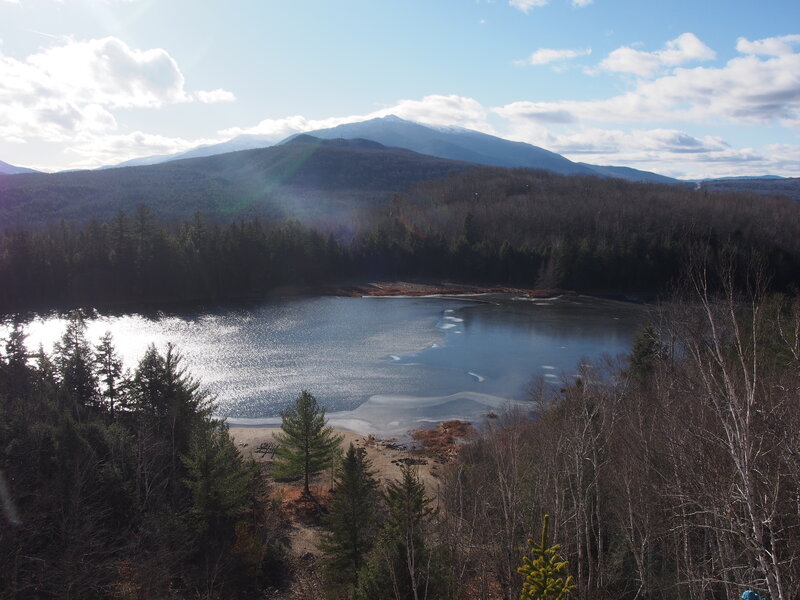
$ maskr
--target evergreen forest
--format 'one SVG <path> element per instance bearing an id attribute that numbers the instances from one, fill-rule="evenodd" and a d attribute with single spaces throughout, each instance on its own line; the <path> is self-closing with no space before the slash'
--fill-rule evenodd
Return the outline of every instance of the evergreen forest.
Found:
<path id="1" fill-rule="evenodd" d="M 39 228 L 7 228 L 0 231 L 0 280 L 11 283 L 0 288 L 0 311 L 196 302 L 215 303 L 242 298 L 257 298 L 277 290 L 313 291 L 328 285 L 381 279 L 461 282 L 654 298 L 670 294 L 689 261 L 698 256 L 709 257 L 717 264 L 736 263 L 739 273 L 755 258 L 770 276 L 770 289 L 793 292 L 800 266 L 800 205 L 784 197 L 713 193 L 672 185 L 633 183 L 620 180 L 559 175 L 539 170 L 477 169 L 421 183 L 386 204 L 378 203 L 358 211 L 347 226 L 256 218 L 223 223 L 199 212 L 182 222 L 161 222 L 145 204 L 107 220 L 79 224 L 63 221 Z"/>

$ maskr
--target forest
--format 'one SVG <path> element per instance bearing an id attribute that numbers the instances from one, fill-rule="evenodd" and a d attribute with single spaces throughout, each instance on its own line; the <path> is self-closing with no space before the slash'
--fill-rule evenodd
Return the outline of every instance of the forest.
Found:
<path id="1" fill-rule="evenodd" d="M 51 353 L 41 349 L 33 356 L 25 347 L 25 329 L 16 325 L 5 340 L 0 365 L 0 487 L 3 497 L 4 518 L 0 527 L 0 598 L 143 598 L 236 596 L 261 590 L 271 584 L 280 583 L 282 552 L 277 542 L 281 524 L 271 519 L 262 476 L 254 464 L 243 461 L 221 422 L 211 417 L 213 401 L 191 376 L 176 349 L 170 346 L 162 351 L 151 346 L 132 373 L 124 373 L 109 334 L 93 345 L 86 338 L 81 316 L 75 314 Z"/>
<path id="2" fill-rule="evenodd" d="M 123 373 L 109 334 L 92 345 L 77 314 L 52 351 L 27 352 L 24 327 L 14 326 L 0 350 L 0 473 L 4 516 L 0 528 L 0 596 L 10 598 L 317 598 L 378 600 L 561 597 L 616 599 L 738 598 L 745 589 L 779 600 L 790 600 L 800 595 L 800 504 L 800 410 L 800 301 L 770 292 L 757 266 L 745 276 L 751 292 L 737 292 L 735 266 L 722 271 L 700 260 L 692 265 L 678 294 L 655 308 L 628 356 L 582 367 L 579 378 L 563 382 L 561 389 L 531 384 L 529 415 L 510 412 L 488 420 L 445 466 L 435 492 L 424 487 L 409 464 L 396 481 L 378 481 L 363 453 L 350 448 L 338 464 L 331 494 L 319 498 L 317 516 L 323 531 L 321 573 L 291 559 L 287 545 L 291 521 L 269 493 L 278 476 L 241 457 L 224 424 L 211 416 L 213 401 L 192 377 L 175 347 L 150 348 L 132 372 Z M 552 555 L 575 590 L 565 596 L 524 596 L 522 560 L 548 517 Z M 321 590 L 296 586 L 296 581 L 322 580 Z M 319 431 L 325 418 L 313 413 Z M 339 439 L 323 438 L 320 449 Z"/>
<path id="3" fill-rule="evenodd" d="M 800 265 L 800 205 L 786 198 L 736 194 L 718 194 L 671 185 L 639 184 L 620 180 L 558 175 L 542 171 L 486 168 L 421 183 L 386 204 L 377 203 L 350 218 L 350 228 L 309 226 L 297 221 L 250 219 L 223 224 L 200 213 L 180 224 L 161 222 L 145 204 L 108 220 L 75 225 L 63 221 L 40 229 L 7 229 L 0 232 L 0 280 L 14 283 L 0 288 L 0 312 L 60 308 L 134 305 L 173 302 L 223 302 L 234 299 L 259 297 L 280 289 L 311 290 L 332 283 L 406 279 L 462 282 L 652 297 L 669 293 L 691 255 L 706 255 L 743 264 L 756 254 L 770 275 L 771 289 L 792 292 Z"/>
<path id="4" fill-rule="evenodd" d="M 642 330 L 628 358 L 584 369 L 576 382 L 567 382 L 555 397 L 543 386 L 531 396 L 538 407 L 532 420 L 510 416 L 485 430 L 477 441 L 463 448 L 444 493 L 455 563 L 477 578 L 482 590 L 499 584 L 505 599 L 516 598 L 519 582 L 515 571 L 523 544 L 548 513 L 553 521 L 553 534 L 576 582 L 576 598 L 739 598 L 748 588 L 767 598 L 797 598 L 800 591 L 797 551 L 800 546 L 800 444 L 798 360 L 800 356 L 800 306 L 797 299 L 765 294 L 763 280 L 752 274 L 750 294 L 737 295 L 732 270 L 708 270 L 706 265 L 693 265 L 680 293 L 653 313 L 652 323 Z M 485 571 L 474 567 L 479 564 L 493 565 Z"/>
<path id="5" fill-rule="evenodd" d="M 54 348 L 28 351 L 19 317 L 0 348 L 0 598 L 319 598 L 371 600 L 528 598 L 520 567 L 544 525 L 575 590 L 560 597 L 625 600 L 733 599 L 748 589 L 775 600 L 800 597 L 800 306 L 795 289 L 800 261 L 800 206 L 786 198 L 712 193 L 671 186 L 561 176 L 535 171 L 485 168 L 422 184 L 360 215 L 350 231 L 255 219 L 220 224 L 199 214 L 182 224 L 160 222 L 145 205 L 107 221 L 2 231 L 0 239 L 1 311 L 8 314 L 41 309 L 225 301 L 375 278 L 445 280 L 659 297 L 629 356 L 581 368 L 580 376 L 554 388 L 531 384 L 530 415 L 507 414 L 488 420 L 444 467 L 435 493 L 422 487 L 412 466 L 396 481 L 378 481 L 363 454 L 349 448 L 334 469 L 333 491 L 320 505 L 323 588 L 299 594 L 296 584 L 310 575 L 286 550 L 291 522 L 270 494 L 277 477 L 242 456 L 177 348 L 150 348 L 133 370 L 124 374 L 111 337 L 88 341 L 78 312 Z"/>

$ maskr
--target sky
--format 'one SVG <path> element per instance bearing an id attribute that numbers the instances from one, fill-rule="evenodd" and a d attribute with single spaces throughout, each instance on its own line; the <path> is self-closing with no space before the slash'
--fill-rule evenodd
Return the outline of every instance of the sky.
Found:
<path id="1" fill-rule="evenodd" d="M 392 114 L 430 125 L 460 126 L 543 147 L 580 162 L 628 166 L 683 178 L 773 174 L 800 177 L 800 2 L 796 0 L 457 0 L 225 0 L 0 0 L 0 161 L 47 171 L 94 168 L 138 157 L 174 153 L 244 134 L 259 134 L 277 142 L 290 134 Z"/>

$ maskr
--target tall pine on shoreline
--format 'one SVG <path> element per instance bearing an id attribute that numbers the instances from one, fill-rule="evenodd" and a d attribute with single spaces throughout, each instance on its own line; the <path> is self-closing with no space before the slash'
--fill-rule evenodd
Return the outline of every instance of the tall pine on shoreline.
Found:
<path id="1" fill-rule="evenodd" d="M 309 480 L 312 476 L 323 471 L 330 466 L 343 438 L 333 432 L 332 428 L 326 426 L 325 409 L 319 406 L 314 396 L 306 390 L 302 390 L 293 405 L 282 412 L 281 433 L 274 436 L 280 445 L 275 454 L 276 475 L 280 478 L 289 478 L 303 475 L 304 481 L 304 495 L 310 496 Z"/>

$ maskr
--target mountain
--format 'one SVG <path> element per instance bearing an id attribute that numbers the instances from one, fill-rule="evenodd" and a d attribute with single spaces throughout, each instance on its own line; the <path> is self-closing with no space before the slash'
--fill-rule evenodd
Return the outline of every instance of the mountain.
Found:
<path id="1" fill-rule="evenodd" d="M 491 166 L 532 168 L 549 170 L 560 174 L 614 177 L 633 181 L 667 183 L 678 183 L 678 180 L 657 174 L 625 167 L 599 166 L 574 162 L 558 154 L 527 143 L 510 141 L 502 138 L 459 127 L 431 127 L 391 115 L 384 117 L 308 132 L 312 136 L 324 139 L 363 139 L 372 140 L 388 147 L 408 149 L 421 154 Z M 130 160 L 108 168 L 159 164 L 180 159 L 207 156 L 240 150 L 269 147 L 281 141 L 273 136 L 241 135 L 226 142 L 203 146 L 178 154 L 152 156 Z M 294 134 L 290 139 L 303 134 Z"/>
<path id="2" fill-rule="evenodd" d="M 800 202 L 800 178 L 786 178 L 775 176 L 764 176 L 762 177 L 740 177 L 723 179 L 707 180 L 697 183 L 698 188 L 716 192 L 749 192 L 761 195 L 783 195 Z"/>
<path id="3" fill-rule="evenodd" d="M 312 136 L 325 139 L 344 138 L 361 138 L 376 141 L 386 146 L 409 149 L 422 154 L 492 166 L 538 168 L 565 174 L 594 175 L 592 171 L 557 154 L 523 142 L 514 142 L 468 129 L 430 127 L 391 115 L 385 117 L 308 132 Z"/>
<path id="4" fill-rule="evenodd" d="M 322 140 L 305 134 L 279 146 L 169 162 L 159 165 L 51 174 L 28 174 L 0 178 L 0 222 L 3 227 L 40 226 L 62 220 L 75 223 L 113 219 L 122 209 L 131 215 L 143 203 L 159 218 L 169 221 L 188 220 L 198 211 L 211 220 L 230 221 L 257 216 L 268 221 L 293 218 L 330 229 L 350 226 L 361 209 L 385 202 L 419 181 L 442 178 L 477 166 L 471 164 L 422 155 L 406 150 L 387 148 L 376 142 L 364 140 Z"/>
<path id="5" fill-rule="evenodd" d="M 101 167 L 103 169 L 137 166 L 148 166 L 183 159 L 204 157 L 244 150 L 269 147 L 280 141 L 281 137 L 244 134 L 221 143 L 216 144 L 202 145 L 190 150 L 179 153 L 166 155 L 156 155 L 128 160 L 118 164 Z"/>
<path id="6" fill-rule="evenodd" d="M 590 169 L 600 176 L 605 177 L 625 179 L 631 181 L 671 184 L 684 183 L 677 179 L 651 172 L 639 170 L 627 167 L 611 166 L 601 166 L 584 163 L 577 163 Z"/>
<path id="7" fill-rule="evenodd" d="M 574 162 L 558 154 L 530 144 L 512 141 L 468 129 L 455 127 L 431 127 L 391 115 L 356 123 L 344 124 L 336 127 L 308 132 L 313 136 L 326 139 L 337 138 L 363 138 L 373 140 L 392 147 L 405 148 L 424 154 L 492 166 L 533 168 L 547 170 L 566 175 L 583 175 L 620 178 L 632 181 L 664 183 L 678 183 L 678 180 L 657 174 L 625 167 L 606 167 Z"/>
<path id="8" fill-rule="evenodd" d="M 701 179 L 689 180 L 695 182 L 707 182 L 730 181 L 753 180 L 775 180 L 786 179 L 785 177 L 776 175 L 763 175 L 761 176 L 734 176 L 717 178 Z"/>
<path id="9" fill-rule="evenodd" d="M 38 173 L 38 171 L 22 167 L 19 167 L 0 161 L 0 175 L 13 175 L 27 173 Z"/>

